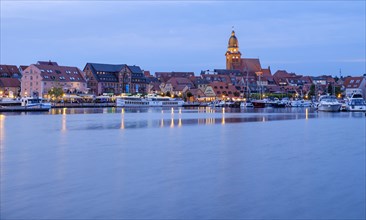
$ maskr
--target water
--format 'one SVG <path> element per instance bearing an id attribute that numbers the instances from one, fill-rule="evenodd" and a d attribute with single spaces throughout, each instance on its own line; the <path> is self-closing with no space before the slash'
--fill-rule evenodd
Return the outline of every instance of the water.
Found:
<path id="1" fill-rule="evenodd" d="M 110 108 L 106 109 L 54 109 L 49 113 L 5 114 L 0 116 L 1 164 L 1 219 L 213 219 L 365 219 L 365 116 L 361 113 L 334 113 L 314 112 L 309 109 L 267 109 L 243 111 L 232 109 L 120 109 Z"/>

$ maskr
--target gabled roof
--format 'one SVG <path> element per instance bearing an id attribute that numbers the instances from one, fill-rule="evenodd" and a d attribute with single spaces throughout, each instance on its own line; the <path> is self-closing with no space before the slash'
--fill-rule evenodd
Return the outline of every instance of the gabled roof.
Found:
<path id="1" fill-rule="evenodd" d="M 13 77 L 13 73 L 14 74 L 20 75 L 19 68 L 18 70 L 17 66 L 13 65 L 0 65 L 0 76 L 6 74 L 4 75 L 8 75 L 8 77 Z"/>
<path id="2" fill-rule="evenodd" d="M 246 69 L 249 72 L 260 72 L 262 70 L 261 65 L 259 59 L 255 58 L 242 58 L 241 61 L 241 70 L 242 68 L 243 72 L 246 72 Z"/>
<path id="3" fill-rule="evenodd" d="M 26 65 L 20 65 L 19 68 L 23 71 L 30 66 Z"/>
<path id="4" fill-rule="evenodd" d="M 214 72 L 218 73 L 216 74 L 225 75 L 231 75 L 240 76 L 242 75 L 242 71 L 234 69 L 229 70 L 227 69 L 214 69 Z"/>
<path id="5" fill-rule="evenodd" d="M 195 97 L 199 97 L 197 96 L 204 97 L 205 96 L 204 92 L 200 89 L 191 89 L 188 91 L 192 93 L 191 94 Z"/>
<path id="6" fill-rule="evenodd" d="M 138 66 L 132 65 L 134 66 L 128 66 L 128 67 L 132 73 L 136 73 L 143 74 L 143 73 L 140 67 Z"/>
<path id="7" fill-rule="evenodd" d="M 206 85 L 210 83 L 206 80 L 207 79 L 201 78 L 201 76 L 196 76 L 198 77 L 193 76 L 195 77 L 190 77 L 190 80 L 196 85 Z"/>
<path id="8" fill-rule="evenodd" d="M 194 87 L 194 85 L 192 81 L 187 78 L 179 77 L 173 77 L 169 79 L 166 83 L 168 83 L 172 84 L 173 87 L 176 87 L 180 85 L 188 86 L 189 88 Z"/>
<path id="9" fill-rule="evenodd" d="M 219 82 L 212 82 L 208 85 L 210 85 L 214 91 L 216 95 L 217 96 L 219 97 L 223 95 L 230 97 L 234 97 L 234 92 L 238 92 L 238 91 L 235 86 L 231 85 L 227 84 L 229 83 Z"/>
<path id="10" fill-rule="evenodd" d="M 143 71 L 146 78 L 147 77 L 152 77 L 152 74 L 151 76 L 150 71 Z"/>
<path id="11" fill-rule="evenodd" d="M 288 77 L 291 75 L 285 70 L 278 70 L 272 75 L 278 78 L 283 78 Z"/>
<path id="12" fill-rule="evenodd" d="M 91 63 L 87 63 L 84 69 L 84 71 L 88 65 L 89 67 L 92 72 L 94 76 L 97 81 L 110 82 L 118 82 L 117 73 L 118 73 L 127 65 L 123 64 L 109 64 Z"/>
<path id="13" fill-rule="evenodd" d="M 364 77 L 347 77 L 344 82 L 345 89 L 346 88 L 359 88 L 363 80 L 365 80 Z"/>
<path id="14" fill-rule="evenodd" d="M 153 87 L 149 90 L 157 91 L 155 92 L 160 92 L 161 91 L 160 84 L 162 83 L 158 82 L 152 82 L 149 84 Z"/>
<path id="15" fill-rule="evenodd" d="M 126 66 L 125 64 L 107 64 L 93 63 L 87 63 L 87 65 L 90 64 L 91 67 L 97 72 L 119 72 L 123 69 L 122 68 Z"/>
<path id="16" fill-rule="evenodd" d="M 16 78 L 0 78 L 0 86 L 3 87 L 20 87 L 21 85 L 20 80 Z"/>
<path id="17" fill-rule="evenodd" d="M 67 82 L 72 82 L 70 81 L 77 82 L 85 82 L 84 76 L 83 75 L 80 70 L 76 67 L 66 66 L 60 66 L 55 62 L 38 62 L 38 64 L 34 64 L 32 65 L 36 67 L 41 71 L 41 75 L 43 79 L 43 81 L 54 81 L 56 80 L 62 82 L 62 81 Z"/>
<path id="18" fill-rule="evenodd" d="M 272 76 L 271 73 L 270 69 L 262 69 L 262 76 Z"/>

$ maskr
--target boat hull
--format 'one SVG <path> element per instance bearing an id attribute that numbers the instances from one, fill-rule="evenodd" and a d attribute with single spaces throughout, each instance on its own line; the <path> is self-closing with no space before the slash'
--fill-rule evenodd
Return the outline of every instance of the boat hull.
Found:
<path id="1" fill-rule="evenodd" d="M 340 111 L 341 105 L 342 104 L 332 104 L 334 105 L 328 104 L 324 104 L 326 105 L 318 105 L 318 111 L 334 112 Z"/>
<path id="2" fill-rule="evenodd" d="M 10 106 L 8 107 L 2 107 L 0 108 L 0 112 L 36 112 L 49 111 L 50 108 L 31 107 L 19 106 Z"/>
<path id="3" fill-rule="evenodd" d="M 366 112 L 366 107 L 365 105 L 361 105 L 357 106 L 359 105 L 355 105 L 353 106 L 347 106 L 346 109 L 347 111 L 356 112 Z"/>
<path id="4" fill-rule="evenodd" d="M 265 108 L 266 107 L 266 103 L 263 101 L 252 101 L 253 107 L 256 108 Z"/>

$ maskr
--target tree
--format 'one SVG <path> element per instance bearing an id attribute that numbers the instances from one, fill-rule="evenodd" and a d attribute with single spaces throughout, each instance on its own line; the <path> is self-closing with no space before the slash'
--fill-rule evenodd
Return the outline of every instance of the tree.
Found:
<path id="1" fill-rule="evenodd" d="M 58 98 L 63 96 L 64 94 L 64 90 L 63 92 L 62 88 L 52 88 L 52 89 L 48 91 L 48 95 L 52 97 Z"/>
<path id="2" fill-rule="evenodd" d="M 190 92 L 187 92 L 187 97 L 189 98 L 193 96 L 194 95 Z"/>
<path id="3" fill-rule="evenodd" d="M 327 88 L 327 93 L 332 94 L 333 92 L 333 87 L 331 83 L 330 82 Z"/>
<path id="4" fill-rule="evenodd" d="M 236 91 L 233 93 L 235 97 L 239 97 L 240 95 L 241 94 L 237 91 Z"/>
<path id="5" fill-rule="evenodd" d="M 315 96 L 315 86 L 313 83 L 310 87 L 309 93 L 308 94 L 310 97 Z"/>
<path id="6" fill-rule="evenodd" d="M 167 91 L 165 95 L 169 97 L 171 96 L 171 95 L 170 91 Z"/>
<path id="7" fill-rule="evenodd" d="M 191 97 L 193 97 L 193 95 L 189 90 L 186 94 L 186 98 L 185 101 L 188 101 L 186 100 L 190 101 Z"/>

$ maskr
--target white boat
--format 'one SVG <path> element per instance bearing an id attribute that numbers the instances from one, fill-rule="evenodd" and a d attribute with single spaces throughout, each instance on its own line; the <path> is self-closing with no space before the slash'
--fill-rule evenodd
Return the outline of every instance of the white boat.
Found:
<path id="1" fill-rule="evenodd" d="M 290 102 L 290 106 L 293 107 L 311 107 L 312 104 L 311 101 L 305 100 L 294 100 Z"/>
<path id="2" fill-rule="evenodd" d="M 48 111 L 51 107 L 51 103 L 47 102 L 45 99 L 37 97 L 25 97 L 20 99 L 20 104 L 22 105 L 10 105 L 6 106 L 0 105 L 0 112 L 18 112 L 37 111 Z"/>
<path id="3" fill-rule="evenodd" d="M 0 101 L 0 106 L 20 106 L 21 104 L 21 103 L 20 99 L 16 98 L 18 99 L 10 98 L 1 98 Z"/>
<path id="4" fill-rule="evenodd" d="M 183 100 L 168 97 L 164 97 L 152 95 L 150 95 L 146 97 L 134 96 L 127 96 L 117 97 L 116 100 L 116 106 L 119 107 L 178 107 L 183 106 L 184 102 Z"/>
<path id="5" fill-rule="evenodd" d="M 366 104 L 361 93 L 355 93 L 351 95 L 351 96 L 346 104 L 346 110 L 349 111 L 366 111 Z"/>
<path id="6" fill-rule="evenodd" d="M 22 108 L 23 107 L 37 109 L 50 109 L 51 107 L 51 103 L 48 102 L 44 99 L 40 97 L 24 97 L 20 99 L 21 103 Z"/>
<path id="7" fill-rule="evenodd" d="M 337 100 L 335 96 L 325 95 L 321 96 L 320 95 L 318 106 L 317 104 L 318 111 L 322 111 L 335 112 L 340 111 L 341 106 L 342 104 Z"/>
<path id="8" fill-rule="evenodd" d="M 253 108 L 254 107 L 253 104 L 249 101 L 245 102 L 241 102 L 240 107 L 241 108 Z"/>

